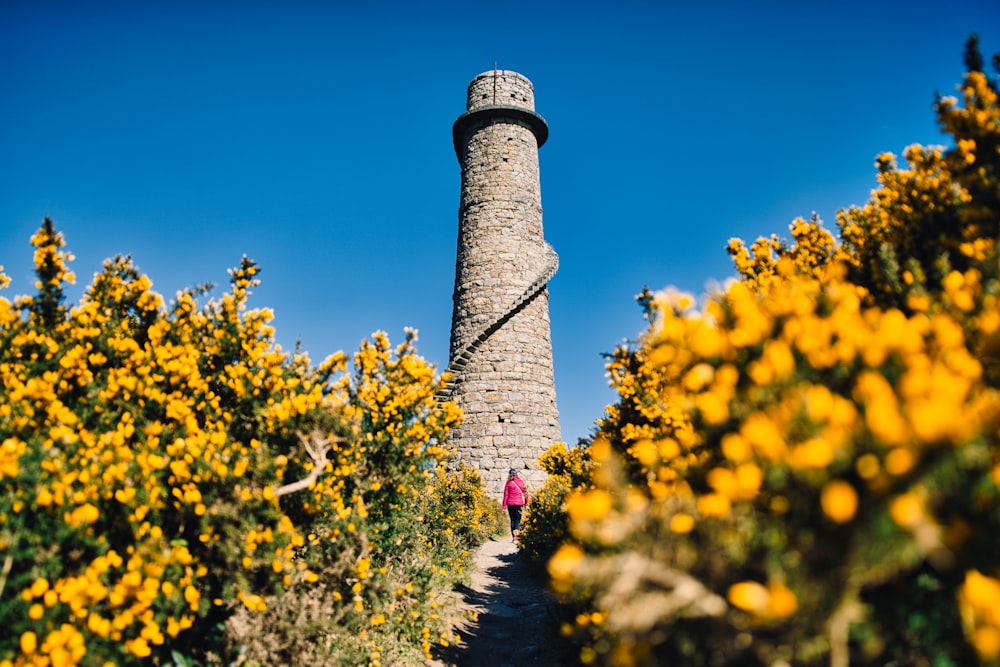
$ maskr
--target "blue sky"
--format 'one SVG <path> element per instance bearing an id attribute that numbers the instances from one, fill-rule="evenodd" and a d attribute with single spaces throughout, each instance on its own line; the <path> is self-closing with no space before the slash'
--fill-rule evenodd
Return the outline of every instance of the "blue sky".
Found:
<path id="1" fill-rule="evenodd" d="M 961 77 L 964 40 L 975 31 L 986 55 L 1000 50 L 1000 4 L 992 0 L 929 2 L 777 2 L 369 3 L 273 2 L 61 3 L 6 0 L 0 4 L 0 262 L 14 281 L 4 297 L 32 292 L 30 237 L 46 215 L 53 219 L 74 254 L 79 292 L 108 257 L 129 253 L 168 301 L 179 289 L 206 282 L 226 285 L 228 271 L 246 253 L 264 269 L 250 305 L 274 309 L 278 342 L 290 350 L 298 339 L 316 362 L 338 349 L 351 352 L 374 330 L 401 341 L 405 326 L 419 330 L 419 353 L 442 369 L 447 365 L 460 175 L 451 140 L 451 123 L 463 112 L 468 81 L 495 66 L 519 71 L 534 82 L 537 108 L 552 132 L 540 155 L 545 234 L 562 260 L 549 292 L 557 392 L 564 440 L 585 437 L 613 398 L 601 357 L 645 327 L 634 298 L 643 288 L 675 287 L 699 295 L 733 274 L 725 249 L 728 239 L 786 233 L 792 219 L 816 212 L 835 230 L 835 210 L 866 201 L 874 182 L 873 158 L 882 151 L 900 153 L 909 143 L 943 144 L 931 110 L 935 92 L 952 94 Z"/>

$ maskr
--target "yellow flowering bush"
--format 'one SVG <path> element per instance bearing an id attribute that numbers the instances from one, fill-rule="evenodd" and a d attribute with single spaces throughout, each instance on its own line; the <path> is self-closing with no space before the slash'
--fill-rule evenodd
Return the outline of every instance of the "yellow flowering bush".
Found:
<path id="1" fill-rule="evenodd" d="M 471 549 L 441 549 L 452 542 L 447 526 L 433 520 L 435 486 L 454 484 L 460 472 L 447 472 L 442 467 L 448 452 L 441 446 L 462 415 L 453 403 L 438 404 L 435 398 L 441 380 L 415 353 L 416 334 L 409 330 L 403 343 L 393 347 L 384 333 L 376 332 L 352 358 L 353 374 L 340 376 L 331 385 L 346 398 L 341 415 L 349 426 L 345 444 L 333 443 L 323 474 L 300 501 L 293 495 L 283 505 L 291 515 L 311 527 L 298 554 L 303 560 L 323 563 L 310 569 L 315 577 L 273 598 L 260 614 L 242 607 L 230 627 L 230 642 L 259 664 L 368 665 L 419 664 L 432 657 L 435 648 L 455 642 L 450 625 L 452 611 L 444 593 L 465 576 Z M 312 468 L 307 460 L 296 477 Z"/>
<path id="2" fill-rule="evenodd" d="M 555 443 L 540 458 L 540 465 L 548 475 L 544 485 L 532 494 L 531 501 L 524 515 L 518 542 L 519 550 L 533 563 L 544 563 L 569 536 L 569 528 L 564 506 L 565 499 L 572 490 L 585 486 L 589 483 L 589 449 L 583 446 L 570 448 L 563 443 Z"/>
<path id="3" fill-rule="evenodd" d="M 168 306 L 126 257 L 107 261 L 76 307 L 64 305 L 63 285 L 74 280 L 62 237 L 48 219 L 34 237 L 37 295 L 0 300 L 0 603 L 0 665 L 228 663 L 238 652 L 253 660 L 261 648 L 246 631 L 273 610 L 304 609 L 323 598 L 316 622 L 340 624 L 322 631 L 328 645 L 341 638 L 342 652 L 334 655 L 312 641 L 313 664 L 381 663 L 384 655 L 428 655 L 433 641 L 448 641 L 447 624 L 437 617 L 435 588 L 450 572 L 433 558 L 409 562 L 400 553 L 437 538 L 429 524 L 402 541 L 399 524 L 420 524 L 419 510 L 406 504 L 424 493 L 445 453 L 442 444 L 460 416 L 455 406 L 434 402 L 440 379 L 415 353 L 413 332 L 394 349 L 382 333 L 363 343 L 348 375 L 346 357 L 338 352 L 315 368 L 304 353 L 285 353 L 274 343 L 268 310 L 247 310 L 247 298 L 260 270 L 246 258 L 231 274 L 231 291 L 201 307 L 197 302 L 208 288 L 183 291 Z M 294 636 L 278 662 L 296 664 L 316 630 L 288 615 L 271 623 L 272 635 Z"/>
<path id="4" fill-rule="evenodd" d="M 426 497 L 425 520 L 436 527 L 435 533 L 438 539 L 431 547 L 437 552 L 453 552 L 458 555 L 467 554 L 489 539 L 502 533 L 505 528 L 504 514 L 499 502 L 487 495 L 479 472 L 460 461 L 454 470 L 439 468 L 436 472 L 430 494 Z"/>
<path id="5" fill-rule="evenodd" d="M 941 126 L 957 140 L 954 148 L 908 148 L 906 170 L 884 155 L 878 160 L 880 186 L 868 204 L 839 213 L 840 243 L 817 220 L 793 222 L 791 245 L 776 237 L 728 246 L 741 276 L 698 308 L 692 297 L 669 290 L 640 296 L 650 326 L 637 343 L 614 351 L 608 367 L 620 400 L 609 408 L 588 448 L 592 466 L 588 480 L 570 492 L 563 505 L 570 536 L 547 559 L 552 585 L 578 613 L 566 630 L 579 638 L 583 662 L 622 665 L 994 664 L 1000 656 L 1000 597 L 1000 412 L 996 367 L 998 309 L 997 222 L 1000 218 L 1000 113 L 996 83 L 983 74 L 974 39 L 968 49 L 962 107 L 948 97 L 937 104 Z"/>

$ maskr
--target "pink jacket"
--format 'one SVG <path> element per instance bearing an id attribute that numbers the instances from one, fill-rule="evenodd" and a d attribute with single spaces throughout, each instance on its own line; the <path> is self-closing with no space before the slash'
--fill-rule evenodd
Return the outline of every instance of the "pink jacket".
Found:
<path id="1" fill-rule="evenodd" d="M 507 480 L 504 490 L 502 507 L 505 511 L 508 505 L 517 506 L 525 505 L 528 499 L 528 495 L 525 482 L 517 477 Z"/>

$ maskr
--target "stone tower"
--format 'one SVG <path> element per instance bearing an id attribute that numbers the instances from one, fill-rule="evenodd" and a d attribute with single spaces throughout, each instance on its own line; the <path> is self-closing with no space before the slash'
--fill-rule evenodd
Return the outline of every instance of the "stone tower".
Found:
<path id="1" fill-rule="evenodd" d="M 451 380 L 443 396 L 455 400 L 465 413 L 465 421 L 451 436 L 459 457 L 479 470 L 490 493 L 500 494 L 509 468 L 519 468 L 522 477 L 537 490 L 546 477 L 537 462 L 539 455 L 560 437 L 554 382 L 547 284 L 558 268 L 558 256 L 543 238 L 538 149 L 547 140 L 548 126 L 535 111 L 532 82 L 514 71 L 491 71 L 482 73 L 469 84 L 467 110 L 453 125 L 454 148 L 461 166 L 461 196 L 449 370 Z"/>

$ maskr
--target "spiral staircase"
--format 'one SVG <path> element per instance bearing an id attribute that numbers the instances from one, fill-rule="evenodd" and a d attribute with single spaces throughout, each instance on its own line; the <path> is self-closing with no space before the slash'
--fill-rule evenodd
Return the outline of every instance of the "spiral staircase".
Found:
<path id="1" fill-rule="evenodd" d="M 545 263 L 540 274 L 508 308 L 496 319 L 478 333 L 475 337 L 453 356 L 445 372 L 448 379 L 444 387 L 435 395 L 438 403 L 450 400 L 459 378 L 480 347 L 509 320 L 522 310 L 541 293 L 558 270 L 559 260 L 558 255 L 550 244 L 545 243 Z"/>

